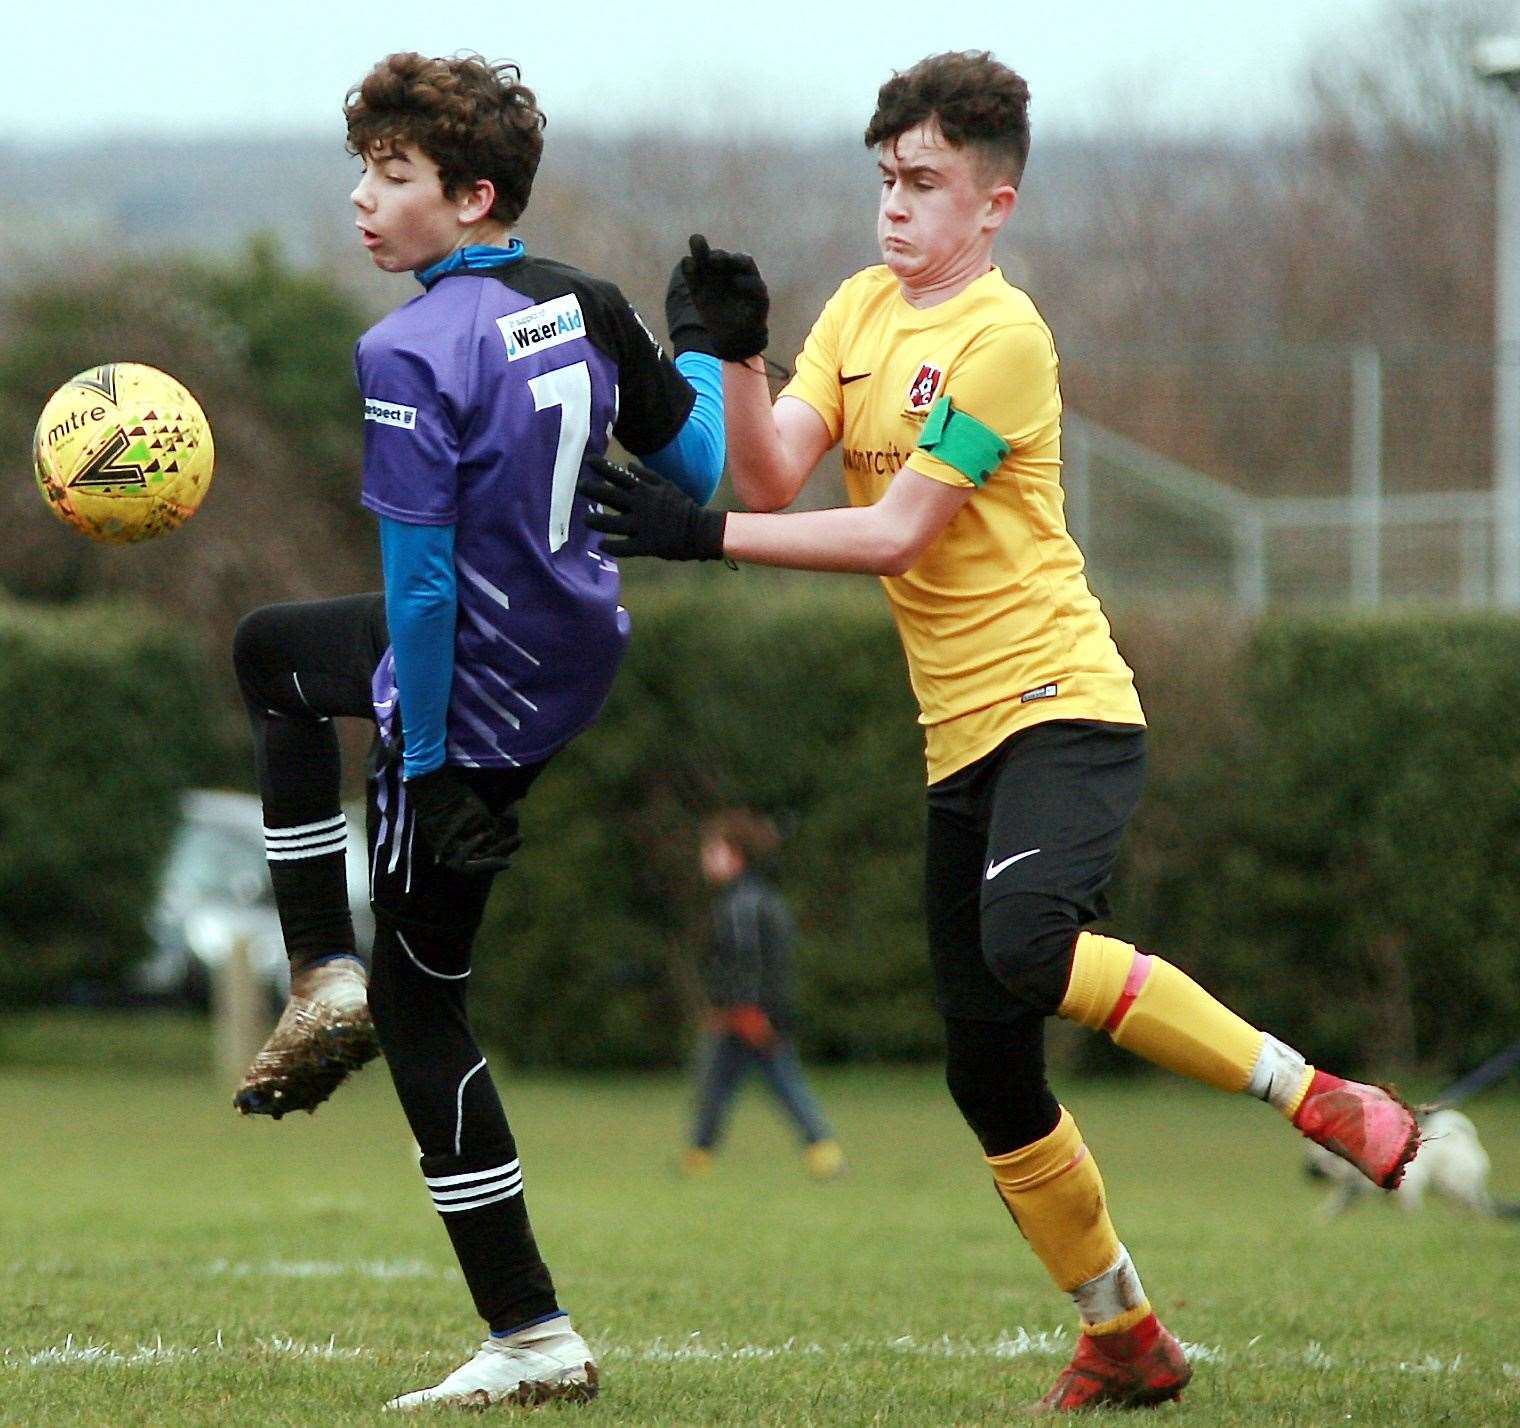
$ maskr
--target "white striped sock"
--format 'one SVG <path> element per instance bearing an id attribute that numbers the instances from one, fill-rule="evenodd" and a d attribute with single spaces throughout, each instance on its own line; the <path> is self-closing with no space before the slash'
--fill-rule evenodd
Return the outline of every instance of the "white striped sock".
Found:
<path id="1" fill-rule="evenodd" d="M 331 817 L 310 823 L 288 827 L 273 828 L 266 825 L 264 829 L 266 856 L 270 861 L 285 861 L 309 859 L 347 850 L 347 826 L 345 817 L 341 812 Z"/>
<path id="2" fill-rule="evenodd" d="M 515 1160 L 496 1168 L 468 1172 L 446 1176 L 424 1176 L 424 1180 L 430 1190 L 457 1186 L 488 1177 L 497 1177 L 517 1171 L 520 1167 L 520 1160 Z"/>
<path id="3" fill-rule="evenodd" d="M 448 1176 L 424 1177 L 436 1209 L 444 1214 L 479 1208 L 521 1194 L 523 1186 L 523 1179 L 518 1159 L 493 1169 Z"/>

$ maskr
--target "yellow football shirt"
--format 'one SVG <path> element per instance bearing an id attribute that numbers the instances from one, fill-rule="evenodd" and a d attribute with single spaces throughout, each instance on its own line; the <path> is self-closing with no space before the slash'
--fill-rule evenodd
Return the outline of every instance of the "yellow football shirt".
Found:
<path id="1" fill-rule="evenodd" d="M 976 484 L 917 444 L 930 411 L 943 397 L 1002 437 L 1009 447 L 998 466 L 907 573 L 882 579 L 903 644 L 925 731 L 929 782 L 936 782 L 988 753 L 1018 729 L 1053 719 L 1078 719 L 1136 725 L 1144 722 L 1131 671 L 1114 646 L 1107 620 L 1085 579 L 1083 557 L 1066 529 L 1060 480 L 1060 402 L 1057 359 L 1049 330 L 1026 294 L 1010 285 L 995 267 L 945 303 L 918 310 L 906 302 L 888 268 L 875 265 L 845 281 L 822 311 L 798 358 L 796 375 L 781 394 L 801 399 L 818 412 L 842 450 L 846 485 L 853 505 L 874 504 L 903 464 L 929 478 L 962 487 Z"/>

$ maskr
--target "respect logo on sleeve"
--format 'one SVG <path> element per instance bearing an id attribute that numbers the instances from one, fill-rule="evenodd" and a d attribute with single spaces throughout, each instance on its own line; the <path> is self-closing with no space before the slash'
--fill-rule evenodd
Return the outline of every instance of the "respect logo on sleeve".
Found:
<path id="1" fill-rule="evenodd" d="M 417 414 L 417 407 L 368 398 L 364 400 L 364 420 L 409 430 L 415 429 Z"/>

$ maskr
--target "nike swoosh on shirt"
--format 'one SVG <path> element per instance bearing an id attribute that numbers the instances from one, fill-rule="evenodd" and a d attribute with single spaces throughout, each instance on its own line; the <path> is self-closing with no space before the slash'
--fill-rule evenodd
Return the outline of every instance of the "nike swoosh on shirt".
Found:
<path id="1" fill-rule="evenodd" d="M 989 881 L 993 879 L 1010 866 L 1041 851 L 1039 848 L 1034 848 L 989 865 L 984 878 Z"/>
<path id="2" fill-rule="evenodd" d="M 848 375 L 841 374 L 839 380 L 841 385 L 845 385 L 869 377 L 872 373 L 866 372 Z"/>

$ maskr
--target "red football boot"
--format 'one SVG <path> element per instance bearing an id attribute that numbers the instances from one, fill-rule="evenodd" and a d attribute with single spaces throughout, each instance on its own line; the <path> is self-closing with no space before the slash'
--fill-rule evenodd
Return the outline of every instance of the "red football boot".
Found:
<path id="1" fill-rule="evenodd" d="M 1079 1338 L 1072 1361 L 1032 1411 L 1040 1414 L 1070 1412 L 1105 1406 L 1145 1407 L 1179 1398 L 1193 1372 L 1176 1338 L 1151 1314 L 1129 1331 L 1095 1337 L 1084 1332 Z"/>
<path id="2" fill-rule="evenodd" d="M 1316 1070 L 1304 1099 L 1291 1121 L 1304 1135 L 1352 1164 L 1377 1186 L 1389 1190 L 1396 1188 L 1420 1144 L 1420 1133 L 1414 1113 L 1392 1089 L 1350 1081 Z"/>

